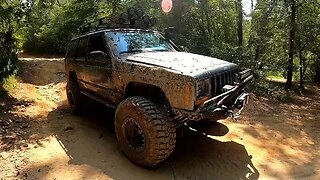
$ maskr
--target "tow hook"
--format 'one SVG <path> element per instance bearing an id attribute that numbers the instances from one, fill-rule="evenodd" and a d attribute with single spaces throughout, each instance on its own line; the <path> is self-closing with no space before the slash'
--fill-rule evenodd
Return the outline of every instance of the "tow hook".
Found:
<path id="1" fill-rule="evenodd" d="M 228 110 L 228 115 L 232 120 L 237 121 L 239 117 L 238 115 L 237 117 L 233 110 Z"/>
<path id="2" fill-rule="evenodd" d="M 228 115 L 235 121 L 237 121 L 239 118 L 246 105 L 248 104 L 249 99 L 249 95 L 248 93 L 244 93 L 240 96 L 239 96 L 235 102 L 235 105 L 240 109 L 236 111 L 235 111 L 231 109 L 228 110 Z"/>
<path id="3" fill-rule="evenodd" d="M 228 114 L 230 118 L 231 117 L 234 121 L 237 121 L 239 118 L 244 108 L 244 105 L 241 109 L 236 112 L 232 110 L 228 110 Z"/>

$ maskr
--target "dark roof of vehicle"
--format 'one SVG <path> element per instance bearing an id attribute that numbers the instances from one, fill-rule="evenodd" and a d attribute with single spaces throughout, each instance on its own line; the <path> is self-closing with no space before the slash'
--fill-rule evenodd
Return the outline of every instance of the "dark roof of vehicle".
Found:
<path id="1" fill-rule="evenodd" d="M 80 36 L 74 38 L 70 41 L 76 40 L 80 38 L 85 37 L 96 34 L 103 32 L 115 32 L 113 31 L 122 32 L 128 32 L 132 31 L 143 32 L 157 32 L 159 31 L 144 29 L 140 29 L 124 28 L 118 28 L 116 29 L 105 29 L 94 31 L 89 32 Z"/>

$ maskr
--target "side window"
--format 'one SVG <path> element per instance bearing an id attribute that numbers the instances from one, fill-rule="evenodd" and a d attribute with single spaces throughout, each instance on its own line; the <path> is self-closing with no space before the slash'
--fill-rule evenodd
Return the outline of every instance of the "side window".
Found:
<path id="1" fill-rule="evenodd" d="M 79 40 L 79 43 L 77 53 L 77 57 L 86 57 L 87 55 L 87 51 L 88 47 L 87 49 L 88 44 L 88 40 L 87 38 L 83 38 Z"/>
<path id="2" fill-rule="evenodd" d="M 106 49 L 103 38 L 101 34 L 97 35 L 95 35 L 90 37 L 89 42 L 89 53 L 95 51 L 101 51 L 107 53 L 106 50 Z"/>
<path id="3" fill-rule="evenodd" d="M 78 44 L 78 40 L 73 40 L 75 41 L 71 41 L 69 45 L 67 56 L 67 57 L 74 58 L 75 58 Z"/>

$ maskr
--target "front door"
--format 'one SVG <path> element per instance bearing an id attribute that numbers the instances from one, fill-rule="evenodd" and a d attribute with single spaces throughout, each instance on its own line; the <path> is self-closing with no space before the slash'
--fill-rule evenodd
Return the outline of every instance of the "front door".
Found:
<path id="1" fill-rule="evenodd" d="M 107 50 L 107 48 L 104 39 L 103 33 L 98 33 L 100 34 L 91 35 L 89 38 L 88 49 L 87 70 L 86 74 L 88 78 L 88 82 L 86 83 L 89 90 L 102 97 L 106 98 L 110 100 L 109 98 L 113 91 L 112 68 L 112 62 Z"/>

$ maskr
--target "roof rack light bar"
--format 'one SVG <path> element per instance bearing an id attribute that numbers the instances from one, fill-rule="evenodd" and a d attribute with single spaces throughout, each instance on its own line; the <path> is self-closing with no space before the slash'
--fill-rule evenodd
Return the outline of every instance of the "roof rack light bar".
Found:
<path id="1" fill-rule="evenodd" d="M 129 8 L 124 12 L 120 14 L 113 15 L 110 17 L 104 17 L 87 23 L 79 27 L 79 29 L 80 33 L 84 34 L 90 32 L 103 29 L 124 28 L 145 29 L 149 29 L 156 25 L 156 19 L 145 14 L 144 10 L 142 8 L 138 7 L 132 7 L 130 8 Z"/>

